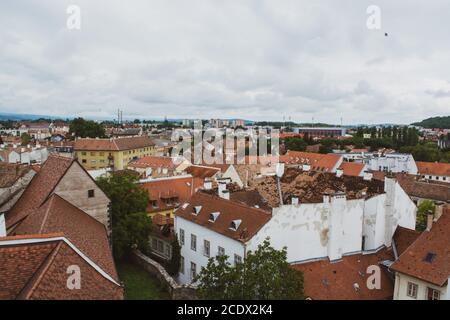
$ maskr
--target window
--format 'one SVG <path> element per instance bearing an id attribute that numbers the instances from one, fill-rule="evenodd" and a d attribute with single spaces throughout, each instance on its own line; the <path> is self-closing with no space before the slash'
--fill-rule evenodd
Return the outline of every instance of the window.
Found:
<path id="1" fill-rule="evenodd" d="M 90 189 L 89 191 L 88 189 L 88 198 L 92 198 L 95 197 L 95 190 L 94 189 Z"/>
<path id="2" fill-rule="evenodd" d="M 87 160 L 86 159 L 82 159 L 82 163 L 85 164 L 87 163 Z"/>
<path id="3" fill-rule="evenodd" d="M 104 152 L 100 152 L 100 154 L 99 152 L 100 156 L 104 156 Z"/>
<path id="4" fill-rule="evenodd" d="M 197 275 L 196 266 L 197 265 L 193 262 L 191 262 L 191 269 L 190 271 L 192 281 Z"/>
<path id="5" fill-rule="evenodd" d="M 91 157 L 92 156 L 95 156 L 97 154 L 94 152 L 90 152 Z"/>
<path id="6" fill-rule="evenodd" d="M 158 208 L 158 205 L 157 200 L 150 200 L 150 203 L 153 209 L 154 207 L 154 209 Z"/>
<path id="7" fill-rule="evenodd" d="M 86 152 L 81 152 L 81 155 L 86 156 Z"/>
<path id="8" fill-rule="evenodd" d="M 234 254 L 234 261 L 235 265 L 240 264 L 238 263 L 242 263 L 242 257 L 240 255 Z"/>
<path id="9" fill-rule="evenodd" d="M 184 274 L 185 270 L 184 263 L 185 265 L 184 257 L 182 256 L 180 256 L 180 273 L 183 274 Z"/>
<path id="10" fill-rule="evenodd" d="M 179 232 L 180 236 L 180 244 L 183 245 L 184 245 L 185 241 L 185 234 L 184 230 L 180 228 Z"/>
<path id="11" fill-rule="evenodd" d="M 440 300 L 440 291 L 432 288 L 427 287 L 427 299 L 430 300 Z"/>
<path id="12" fill-rule="evenodd" d="M 196 243 L 197 245 L 196 240 L 197 240 L 196 235 L 192 234 L 191 235 L 191 250 L 196 251 Z"/>
<path id="13" fill-rule="evenodd" d="M 157 239 L 153 238 L 152 239 L 152 249 L 156 251 L 157 249 Z"/>
<path id="14" fill-rule="evenodd" d="M 225 255 L 225 249 L 222 247 L 218 246 L 218 255 L 221 256 Z"/>
<path id="15" fill-rule="evenodd" d="M 204 240 L 204 253 L 203 251 L 204 256 L 209 257 L 210 257 L 210 242 L 208 240 Z"/>
<path id="16" fill-rule="evenodd" d="M 166 257 L 170 257 L 170 253 L 171 249 L 169 244 L 166 244 L 165 247 L 165 253 Z"/>
<path id="17" fill-rule="evenodd" d="M 414 283 L 408 282 L 407 289 L 407 296 L 411 297 L 415 299 L 417 299 L 418 285 Z"/>
<path id="18" fill-rule="evenodd" d="M 164 243 L 162 241 L 158 240 L 158 251 L 161 253 L 165 252 L 164 251 Z"/>

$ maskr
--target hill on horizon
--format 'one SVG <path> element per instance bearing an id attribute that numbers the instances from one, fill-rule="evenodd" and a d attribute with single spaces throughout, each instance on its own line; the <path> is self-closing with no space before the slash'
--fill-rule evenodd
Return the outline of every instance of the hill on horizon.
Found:
<path id="1" fill-rule="evenodd" d="M 428 118 L 419 122 L 412 123 L 412 125 L 419 126 L 426 128 L 431 128 L 429 129 L 435 128 L 446 129 L 450 129 L 450 116 L 437 116 L 439 117 L 434 117 Z"/>

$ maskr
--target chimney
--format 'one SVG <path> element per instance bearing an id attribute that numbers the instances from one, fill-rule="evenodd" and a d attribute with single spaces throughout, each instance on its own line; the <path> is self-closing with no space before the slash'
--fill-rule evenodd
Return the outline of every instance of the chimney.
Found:
<path id="1" fill-rule="evenodd" d="M 330 196 L 329 207 L 329 219 L 328 242 L 327 251 L 329 260 L 331 261 L 341 259 L 343 251 L 343 241 L 344 243 L 343 234 L 344 229 L 343 222 L 343 212 L 345 212 L 346 196 L 344 192 L 337 192 Z"/>
<path id="2" fill-rule="evenodd" d="M 220 197 L 227 200 L 230 200 L 230 194 L 229 190 L 223 190 L 221 194 L 219 194 Z"/>
<path id="3" fill-rule="evenodd" d="M 367 181 L 371 181 L 373 177 L 373 173 L 372 173 L 365 171 L 364 173 L 363 180 Z"/>
<path id="4" fill-rule="evenodd" d="M 204 189 L 207 190 L 211 190 L 212 188 L 212 181 L 210 179 L 206 179 L 205 177 L 204 184 Z"/>
<path id="5" fill-rule="evenodd" d="M 426 231 L 430 231 L 432 227 L 433 223 L 434 216 L 432 211 L 428 211 L 427 214 L 427 220 Z"/>
<path id="6" fill-rule="evenodd" d="M 342 169 L 337 169 L 336 172 L 336 177 L 341 177 L 343 174 L 344 173 Z"/>
<path id="7" fill-rule="evenodd" d="M 0 237 L 2 237 L 6 236 L 6 227 L 4 214 L 0 214 Z"/>
<path id="8" fill-rule="evenodd" d="M 284 172 L 284 163 L 277 163 L 276 166 L 276 174 L 280 179 L 283 176 Z"/>
<path id="9" fill-rule="evenodd" d="M 222 193 L 226 190 L 227 187 L 225 182 L 221 181 L 220 181 L 218 185 L 218 196 L 221 197 L 222 197 Z"/>
<path id="10" fill-rule="evenodd" d="M 435 209 L 435 214 L 434 212 L 435 217 L 434 218 L 436 222 L 441 216 L 442 216 L 445 204 L 443 203 L 438 203 L 440 204 L 436 204 Z"/>
<path id="11" fill-rule="evenodd" d="M 297 206 L 299 203 L 299 198 L 295 196 L 294 195 L 291 199 L 291 204 Z"/>

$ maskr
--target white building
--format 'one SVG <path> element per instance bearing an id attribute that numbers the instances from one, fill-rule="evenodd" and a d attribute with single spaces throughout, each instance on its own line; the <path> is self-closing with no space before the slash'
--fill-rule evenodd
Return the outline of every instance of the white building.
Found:
<path id="1" fill-rule="evenodd" d="M 345 193 L 339 192 L 324 195 L 320 201 L 305 202 L 307 198 L 282 192 L 281 198 L 290 198 L 289 204 L 283 204 L 284 200 L 277 203 L 270 203 L 272 208 L 272 215 L 261 210 L 214 196 L 199 193 L 194 196 L 176 212 L 175 229 L 182 245 L 181 251 L 183 268 L 179 278 L 182 283 L 187 283 L 206 265 L 209 257 L 224 253 L 229 256 L 229 263 L 245 258 L 247 250 L 255 250 L 266 238 L 270 238 L 271 245 L 278 250 L 287 247 L 287 262 L 298 264 L 316 259 L 327 258 L 331 261 L 339 259 L 346 255 L 372 252 L 384 247 L 390 247 L 393 235 L 398 225 L 414 230 L 416 218 L 416 207 L 400 186 L 394 179 L 386 178 L 384 188 L 378 185 L 370 187 L 371 182 L 359 177 L 345 177 L 346 180 L 353 179 L 359 190 L 348 190 L 352 198 L 348 200 Z M 259 190 L 263 198 L 268 199 L 279 194 L 276 184 L 264 183 L 268 191 Z M 227 198 L 227 192 L 219 189 L 221 196 Z M 322 181 L 320 187 L 327 188 L 326 183 Z M 314 191 L 313 187 L 306 186 L 307 190 Z M 267 177 L 274 182 L 276 177 Z M 238 227 L 233 230 L 233 224 Z"/>
<path id="2" fill-rule="evenodd" d="M 206 266 L 209 258 L 219 255 L 227 255 L 231 264 L 240 263 L 246 255 L 249 239 L 270 219 L 271 214 L 265 211 L 253 208 L 212 195 L 201 192 L 198 192 L 186 203 L 175 212 L 175 228 L 181 247 L 181 266 L 179 277 L 181 283 L 190 283 L 200 271 L 202 267 Z"/>
<path id="3" fill-rule="evenodd" d="M 343 256 L 352 254 L 377 250 L 384 246 L 389 247 L 397 225 L 410 229 L 415 229 L 416 213 L 416 206 L 395 180 L 386 177 L 384 191 L 369 197 L 361 194 L 361 198 L 349 199 L 341 192 L 323 196 L 323 203 L 303 203 L 296 197 L 291 197 L 291 203 L 273 208 L 273 217 L 251 241 L 250 248 L 254 248 L 266 238 L 270 237 L 272 246 L 277 249 L 287 248 L 287 258 L 290 263 L 302 263 L 312 259 L 327 258 L 331 261 L 339 259 Z"/>
<path id="4" fill-rule="evenodd" d="M 346 161 L 350 161 L 361 162 L 367 165 L 368 170 L 389 172 L 396 173 L 406 173 L 415 175 L 418 171 L 417 166 L 412 155 L 411 154 L 393 153 L 382 154 L 380 153 L 366 153 L 363 152 L 359 153 L 347 153 L 341 154 Z"/>

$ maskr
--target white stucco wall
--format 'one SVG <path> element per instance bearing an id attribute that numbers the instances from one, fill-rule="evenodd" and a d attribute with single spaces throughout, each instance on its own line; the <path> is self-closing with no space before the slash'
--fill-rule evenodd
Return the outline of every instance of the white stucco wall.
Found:
<path id="1" fill-rule="evenodd" d="M 245 245 L 240 242 L 224 236 L 180 217 L 175 214 L 175 230 L 179 238 L 180 229 L 183 229 L 185 234 L 184 239 L 185 243 L 181 247 L 181 256 L 184 257 L 184 273 L 179 273 L 179 282 L 183 284 L 191 283 L 190 270 L 191 262 L 195 263 L 197 267 L 197 274 L 199 274 L 202 267 L 206 267 L 209 258 L 204 255 L 204 240 L 208 240 L 210 243 L 210 257 L 215 257 L 218 253 L 218 246 L 225 248 L 225 253 L 229 258 L 228 260 L 233 266 L 234 262 L 234 255 L 238 254 L 243 260 L 245 255 Z M 197 236 L 197 246 L 196 251 L 191 250 L 191 233 Z"/>
<path id="2" fill-rule="evenodd" d="M 394 297 L 392 298 L 395 300 L 427 300 L 427 287 L 432 288 L 440 291 L 440 300 L 450 300 L 449 288 L 448 284 L 441 287 L 435 285 L 421 280 L 407 275 L 396 272 L 395 279 Z M 408 281 L 418 285 L 417 299 L 407 296 Z"/>
<path id="3" fill-rule="evenodd" d="M 330 203 L 326 203 L 291 205 L 286 205 L 273 209 L 273 218 L 249 241 L 248 248 L 253 251 L 265 238 L 269 237 L 273 248 L 280 249 L 287 246 L 287 258 L 290 263 L 329 256 L 332 260 L 340 258 L 341 255 L 361 250 L 362 219 L 364 200 L 348 200 L 342 199 L 342 201 L 332 199 Z M 336 229 L 337 233 L 330 232 L 330 218 L 332 213 L 335 213 L 336 221 L 340 225 Z M 330 244 L 329 238 L 335 239 Z"/>
<path id="4" fill-rule="evenodd" d="M 72 204 L 79 208 L 105 225 L 108 230 L 110 229 L 109 220 L 109 205 L 110 201 L 104 193 L 78 163 L 74 162 L 55 188 L 54 192 Z M 88 198 L 88 190 L 92 190 L 93 188 L 95 196 L 92 198 Z"/>

